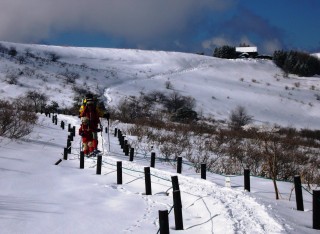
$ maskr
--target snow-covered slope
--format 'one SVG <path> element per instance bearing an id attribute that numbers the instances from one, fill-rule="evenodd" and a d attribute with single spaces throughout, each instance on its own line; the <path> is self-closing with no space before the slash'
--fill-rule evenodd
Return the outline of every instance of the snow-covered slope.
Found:
<path id="1" fill-rule="evenodd" d="M 62 106 L 72 105 L 74 88 L 86 88 L 103 95 L 108 105 L 116 105 L 122 97 L 155 90 L 170 92 L 165 85 L 166 81 L 170 81 L 175 91 L 192 96 L 197 100 L 197 109 L 204 114 L 219 119 L 226 119 L 231 110 L 238 105 L 243 105 L 256 120 L 300 127 L 318 128 L 319 102 L 315 95 L 319 94 L 319 77 L 308 78 L 291 76 L 284 78 L 278 68 L 272 62 L 263 60 L 224 60 L 198 55 L 171 52 L 90 48 L 55 47 L 50 46 L 13 44 L 2 42 L 7 48 L 13 46 L 19 51 L 15 59 L 1 53 L 0 58 L 0 98 L 16 97 L 29 90 L 43 91 Z M 19 141 L 11 141 L 5 138 L 0 138 L 0 171 L 2 175 L 0 179 L 0 219 L 1 233 L 155 233 L 159 230 L 158 210 L 172 208 L 172 185 L 169 177 L 176 175 L 174 167 L 169 163 L 157 161 L 156 169 L 151 169 L 153 196 L 144 195 L 143 167 L 150 165 L 148 157 L 135 158 L 135 162 L 128 162 L 111 130 L 110 139 L 105 132 L 99 135 L 99 147 L 103 152 L 102 176 L 95 174 L 96 160 L 87 157 L 84 170 L 79 169 L 80 138 L 76 135 L 72 147 L 72 154 L 58 165 L 53 165 L 62 155 L 63 149 L 66 145 L 67 133 L 51 123 L 51 119 L 41 116 L 31 135 Z M 169 215 L 170 233 L 316 233 L 312 228 L 312 195 L 304 190 L 305 212 L 296 211 L 295 196 L 292 192 L 292 183 L 278 182 L 281 198 L 275 201 L 272 181 L 252 176 L 251 193 L 244 191 L 242 176 L 231 176 L 231 188 L 225 186 L 226 176 L 208 173 L 206 181 L 199 179 L 200 175 L 194 172 L 194 168 L 184 165 L 183 172 L 179 177 L 183 211 L 184 231 L 175 231 L 173 210 Z M 115 165 L 118 160 L 123 160 L 123 185 L 116 184 Z M 79 118 L 70 116 L 58 115 L 58 119 L 79 127 Z M 80 75 L 74 81 L 66 80 L 66 72 Z M 48 60 L 50 51 L 60 56 L 57 62 Z M 33 53 L 23 60 L 18 56 Z M 107 150 L 110 144 L 111 150 Z"/>
<path id="2" fill-rule="evenodd" d="M 283 77 L 282 71 L 275 66 L 272 61 L 264 60 L 227 60 L 198 55 L 172 52 L 117 49 L 89 48 L 62 47 L 38 45 L 25 45 L 2 42 L 6 47 L 14 46 L 20 55 L 24 54 L 27 49 L 39 57 L 48 58 L 48 52 L 53 52 L 60 56 L 59 62 L 54 62 L 30 59 L 20 65 L 16 59 L 0 56 L 0 93 L 1 97 L 17 96 L 29 89 L 37 89 L 45 92 L 62 106 L 67 106 L 72 103 L 73 93 L 72 88 L 75 86 L 85 88 L 105 96 L 105 101 L 110 105 L 116 106 L 120 99 L 132 95 L 139 95 L 141 91 L 145 93 L 156 90 L 166 92 L 176 91 L 195 98 L 198 112 L 216 119 L 225 120 L 236 106 L 240 105 L 244 106 L 257 122 L 266 122 L 301 128 L 319 128 L 320 106 L 319 96 L 320 84 L 320 77 L 299 77 L 292 75 L 288 77 Z M 73 72 L 81 76 L 73 83 L 68 83 L 62 75 L 67 72 Z M 19 73 L 17 85 L 10 85 L 4 80 L 8 80 L 8 73 Z M 169 80 L 174 90 L 168 90 L 165 84 Z"/>
<path id="3" fill-rule="evenodd" d="M 280 200 L 275 200 L 272 181 L 255 177 L 251 178 L 251 193 L 244 191 L 243 182 L 243 176 L 231 176 L 230 188 L 225 186 L 225 176 L 207 172 L 207 180 L 200 179 L 200 175 L 184 164 L 182 174 L 175 173 L 175 167 L 171 164 L 157 160 L 155 168 L 151 168 L 152 182 L 152 195 L 145 195 L 144 167 L 151 165 L 148 158 L 138 157 L 132 162 L 128 161 L 119 145 L 118 139 L 111 133 L 108 139 L 106 132 L 99 136 L 99 148 L 104 149 L 102 175 L 96 175 L 96 158 L 85 158 L 85 166 L 83 170 L 79 169 L 79 143 L 80 139 L 77 134 L 72 144 L 72 153 L 68 155 L 68 160 L 64 160 L 58 165 L 54 165 L 62 156 L 63 148 L 66 144 L 68 132 L 53 124 L 50 119 L 42 115 L 32 134 L 20 141 L 11 141 L 0 137 L 0 182 L 1 186 L 0 195 L 0 219 L 1 233 L 5 234 L 18 233 L 35 234 L 46 233 L 50 234 L 71 233 L 83 234 L 90 233 L 131 233 L 144 234 L 157 233 L 159 227 L 158 210 L 170 210 L 169 217 L 170 233 L 183 233 L 187 234 L 200 233 L 206 234 L 211 233 L 247 233 L 258 234 L 281 233 L 318 233 L 312 226 L 312 196 L 304 190 L 303 195 L 305 211 L 296 211 L 295 194 L 291 194 L 292 183 L 278 182 L 278 187 L 282 196 Z M 171 176 L 178 176 L 181 194 L 184 230 L 180 231 L 175 230 L 174 210 L 171 210 L 173 204 Z M 116 162 L 121 160 L 123 168 L 123 184 L 116 184 Z M 79 119 L 74 117 L 58 115 L 58 119 L 74 125 L 79 128 Z M 107 151 L 109 143 L 111 151 Z"/>

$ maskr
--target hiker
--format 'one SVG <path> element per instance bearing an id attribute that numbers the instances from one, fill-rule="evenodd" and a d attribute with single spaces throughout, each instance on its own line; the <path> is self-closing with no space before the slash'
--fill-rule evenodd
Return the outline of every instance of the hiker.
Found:
<path id="1" fill-rule="evenodd" d="M 101 131 L 102 126 L 101 125 L 99 116 L 98 112 L 96 108 L 96 103 L 92 95 L 88 94 L 85 100 L 85 106 L 81 106 L 79 113 L 81 118 L 85 117 L 88 119 L 88 123 L 86 126 L 89 132 L 90 131 L 92 135 L 92 142 L 93 146 L 92 146 L 97 152 L 98 141 L 98 137 L 97 132 Z M 100 124 L 100 128 L 99 130 L 99 126 Z"/>
<path id="2" fill-rule="evenodd" d="M 82 117 L 81 120 L 81 125 L 79 129 L 79 134 L 82 138 L 83 148 L 84 155 L 87 156 L 94 151 L 93 142 L 93 133 L 89 126 L 89 119 L 86 117 Z"/>

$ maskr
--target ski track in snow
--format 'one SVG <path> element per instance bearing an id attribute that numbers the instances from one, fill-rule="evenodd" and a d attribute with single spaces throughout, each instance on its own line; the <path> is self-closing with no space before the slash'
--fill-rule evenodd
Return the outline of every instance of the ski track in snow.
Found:
<path id="1" fill-rule="evenodd" d="M 160 196 L 154 193 L 150 196 L 146 196 L 139 192 L 130 190 L 130 185 L 139 180 L 144 180 L 144 167 L 134 162 L 123 161 L 124 173 L 133 178 L 121 185 L 105 185 L 126 194 L 134 194 L 140 196 L 146 202 L 146 207 L 143 215 L 135 220 L 131 226 L 124 228 L 124 233 L 133 233 L 142 228 L 143 224 L 149 223 L 153 223 L 158 226 L 158 219 L 156 213 L 158 205 L 165 206 L 169 211 L 173 205 L 172 199 L 171 176 L 178 175 L 179 184 L 181 195 L 183 214 L 186 220 L 184 222 L 184 230 L 191 234 L 195 227 L 203 226 L 203 230 L 210 233 L 250 233 L 254 234 L 273 233 L 283 233 L 284 229 L 279 222 L 269 215 L 267 209 L 264 205 L 260 204 L 246 192 L 219 186 L 209 181 L 192 178 L 179 174 L 172 173 L 165 171 L 151 168 L 151 176 L 152 183 L 163 184 L 163 191 L 167 191 L 169 196 Z M 103 156 L 103 168 L 109 170 L 106 175 L 116 172 L 114 166 L 118 160 L 111 155 L 117 154 L 113 152 L 105 152 Z M 93 158 L 88 158 L 91 163 L 90 167 L 96 166 L 96 160 Z M 100 146 L 109 144 L 108 139 L 102 139 L 103 142 L 100 141 Z M 199 210 L 207 210 L 206 215 L 198 213 Z M 217 229 L 221 223 L 224 223 L 223 229 Z M 117 139 L 113 136 L 110 142 Z"/>
<path id="2" fill-rule="evenodd" d="M 179 175 L 179 182 L 184 216 L 186 216 L 185 226 L 184 230 L 189 230 L 191 234 L 194 227 L 203 226 L 206 231 L 210 230 L 211 233 L 252 233 L 256 234 L 269 233 L 282 233 L 284 230 L 280 224 L 269 215 L 264 205 L 257 203 L 254 198 L 250 197 L 246 192 L 239 191 L 228 188 L 223 188 L 211 182 Z M 137 218 L 133 225 L 124 229 L 125 232 L 133 232 L 142 227 L 142 223 L 146 223 L 147 219 L 151 223 L 157 223 L 157 217 L 149 215 L 156 210 L 155 204 L 165 204 L 168 210 L 173 206 L 171 197 L 169 203 L 164 202 L 162 197 L 155 194 L 151 196 L 145 196 L 140 193 L 128 190 L 125 183 L 124 185 L 113 186 L 114 189 L 127 194 L 135 193 L 142 197 L 145 201 L 147 205 L 143 216 Z M 125 163 L 124 167 L 133 170 L 128 173 L 137 179 L 142 180 L 141 173 L 137 175 L 137 171 L 143 172 L 143 167 L 136 164 Z M 172 175 L 168 172 L 152 169 L 151 174 L 170 181 Z M 117 160 L 110 158 L 107 152 L 103 157 L 108 159 L 103 161 L 104 163 L 115 164 Z M 208 215 L 204 216 L 197 214 L 197 210 L 206 210 Z M 223 230 L 216 229 L 219 223 L 225 223 Z M 156 180 L 152 175 L 153 182 Z M 188 224 L 189 219 L 191 224 Z"/>

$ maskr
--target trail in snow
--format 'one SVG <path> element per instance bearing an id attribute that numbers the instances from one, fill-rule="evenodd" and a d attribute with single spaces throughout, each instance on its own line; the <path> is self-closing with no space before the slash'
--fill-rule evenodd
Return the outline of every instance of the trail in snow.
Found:
<path id="1" fill-rule="evenodd" d="M 266 207 L 258 203 L 244 191 L 239 191 L 229 188 L 221 187 L 209 181 L 187 177 L 179 174 L 179 184 L 182 195 L 183 214 L 185 218 L 185 233 L 193 233 L 194 230 L 200 227 L 206 233 L 280 233 L 284 230 L 277 220 L 270 216 Z M 123 161 L 123 165 L 127 180 L 123 185 L 115 186 L 114 188 L 127 194 L 137 194 L 148 203 L 144 216 L 136 220 L 136 225 L 126 228 L 129 233 L 138 228 L 141 223 L 149 220 L 153 223 L 157 222 L 156 216 L 151 215 L 151 209 L 156 208 L 155 204 L 161 204 L 166 206 L 169 211 L 172 206 L 172 201 L 171 176 L 178 174 L 151 168 L 152 182 L 163 188 L 161 193 L 161 191 L 151 196 L 143 196 L 141 192 L 137 192 L 133 185 L 139 180 L 144 180 L 143 167 L 136 160 L 134 163 Z M 123 157 L 117 144 L 117 138 L 111 136 L 111 142 L 113 150 L 104 154 L 103 161 L 105 170 L 107 170 L 106 175 L 110 173 L 115 173 L 115 169 L 116 161 Z M 90 160 L 95 166 L 95 161 Z M 169 197 L 164 194 L 169 192 Z M 105 140 L 104 144 L 109 143 Z"/>

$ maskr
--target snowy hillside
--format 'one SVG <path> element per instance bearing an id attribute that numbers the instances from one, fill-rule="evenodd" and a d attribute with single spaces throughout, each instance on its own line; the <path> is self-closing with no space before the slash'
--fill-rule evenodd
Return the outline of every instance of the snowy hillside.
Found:
<path id="1" fill-rule="evenodd" d="M 167 92 L 173 92 L 165 87 L 166 82 L 171 82 L 172 89 L 186 96 L 193 96 L 196 100 L 196 110 L 203 115 L 219 120 L 226 120 L 233 109 L 240 105 L 244 106 L 257 123 L 274 123 L 284 126 L 315 129 L 319 129 L 320 105 L 319 97 L 320 83 L 320 77 L 298 77 L 294 75 L 284 78 L 282 72 L 269 60 L 226 60 L 205 56 L 172 52 L 113 49 L 61 47 L 38 45 L 26 45 L 1 42 L 4 47 L 15 47 L 18 53 L 14 58 L 5 55 L 0 56 L 0 97 L 5 98 L 19 95 L 30 89 L 41 90 L 50 96 L 51 100 L 57 101 L 62 106 L 70 106 L 73 100 L 73 87 L 82 87 L 104 96 L 105 102 L 112 106 L 116 106 L 120 99 L 132 95 L 138 96 L 142 92 L 146 93 L 156 90 Z M 75 81 L 68 81 L 65 77 L 66 72 L 78 75 Z M 49 56 L 51 52 L 58 55 L 59 59 L 55 62 L 50 61 Z M 34 57 L 27 57 L 19 63 L 19 56 L 24 56 L 28 51 Z M 10 77 L 16 77 L 15 84 L 9 84 Z"/>
<path id="2" fill-rule="evenodd" d="M 152 142 L 152 147 L 144 146 L 145 141 L 135 148 L 135 159 L 131 163 L 124 154 L 114 133 L 115 128 L 126 130 L 130 125 L 112 119 L 108 134 L 103 131 L 98 135 L 103 164 L 101 175 L 96 175 L 97 158 L 85 158 L 85 169 L 79 169 L 79 156 L 81 148 L 81 140 L 78 134 L 74 138 L 68 160 L 61 160 L 69 133 L 51 122 L 51 118 L 38 114 L 39 120 L 30 134 L 16 141 L 0 136 L 0 221 L 1 233 L 53 234 L 68 233 L 84 234 L 89 233 L 132 233 L 143 234 L 158 233 L 159 227 L 158 210 L 169 210 L 170 233 L 250 233 L 254 234 L 285 233 L 318 233 L 312 226 L 312 194 L 308 189 L 303 190 L 304 211 L 298 211 L 296 207 L 294 187 L 291 182 L 277 181 L 280 199 L 276 200 L 272 180 L 251 175 L 251 191 L 245 191 L 243 175 L 216 174 L 208 171 L 206 180 L 201 179 L 191 162 L 185 157 L 182 174 L 176 173 L 176 162 L 157 159 L 155 168 L 151 168 L 152 195 L 145 195 L 144 167 L 149 166 L 151 150 L 158 154 L 160 146 Z M 225 60 L 199 55 L 170 52 L 115 49 L 60 47 L 37 45 L 26 45 L 0 42 L 0 98 L 5 99 L 17 97 L 29 90 L 42 91 L 62 107 L 72 106 L 75 90 L 85 89 L 102 96 L 107 105 L 116 106 L 122 98 L 156 90 L 168 93 L 175 91 L 195 98 L 197 111 L 202 115 L 225 121 L 233 109 L 239 105 L 243 105 L 254 118 L 256 124 L 268 122 L 288 126 L 319 129 L 320 106 L 320 77 L 283 77 L 282 72 L 269 60 Z M 175 230 L 171 176 L 179 177 L 182 204 L 184 231 Z M 59 114 L 58 119 L 79 129 L 80 118 Z M 116 163 L 121 160 L 123 170 L 123 184 L 116 183 Z M 126 136 L 129 141 L 139 137 L 128 130 Z M 2 48 L 16 50 L 18 54 L 1 53 Z M 192 141 L 192 147 L 196 147 L 197 141 Z M 198 153 L 187 148 L 190 154 Z M 170 89 L 165 85 L 169 81 L 171 85 Z M 106 120 L 102 120 L 103 126 L 107 126 Z"/>
<path id="3" fill-rule="evenodd" d="M 170 210 L 169 219 L 170 233 L 184 233 L 188 234 L 199 233 L 216 233 L 220 234 L 245 233 L 259 234 L 282 233 L 319 233 L 312 228 L 312 195 L 303 189 L 303 196 L 305 211 L 297 211 L 295 201 L 295 192 L 292 193 L 293 184 L 286 182 L 278 182 L 281 199 L 275 200 L 272 181 L 256 177 L 251 177 L 251 193 L 244 191 L 243 176 L 224 176 L 211 173 L 207 173 L 207 180 L 200 179 L 200 175 L 184 164 L 181 175 L 176 173 L 174 165 L 156 160 L 155 168 L 151 168 L 152 195 L 145 196 L 144 167 L 150 165 L 150 159 L 139 156 L 130 162 L 121 149 L 117 138 L 113 136 L 113 130 L 109 138 L 105 132 L 101 134 L 99 148 L 104 150 L 102 175 L 96 175 L 97 160 L 93 158 L 85 158 L 85 169 L 79 169 L 79 143 L 80 139 L 77 134 L 72 144 L 72 153 L 68 155 L 68 160 L 63 160 L 59 165 L 54 165 L 62 156 L 63 149 L 66 145 L 68 132 L 53 124 L 49 118 L 42 115 L 32 134 L 20 141 L 11 141 L 0 137 L 1 188 L 0 193 L 0 219 L 1 233 L 6 234 L 16 233 L 37 234 L 43 233 L 54 234 L 66 233 L 71 234 L 102 233 L 130 233 L 143 234 L 158 233 L 159 227 L 158 210 Z M 184 230 L 180 231 L 175 230 L 174 210 L 170 211 L 173 204 L 171 176 L 178 176 L 181 194 Z M 79 127 L 79 118 L 59 115 L 58 120 Z M 123 168 L 123 184 L 117 184 L 116 163 L 121 160 Z M 226 178 L 231 179 L 230 186 L 226 186 Z M 110 151 L 107 150 L 110 143 Z"/>

